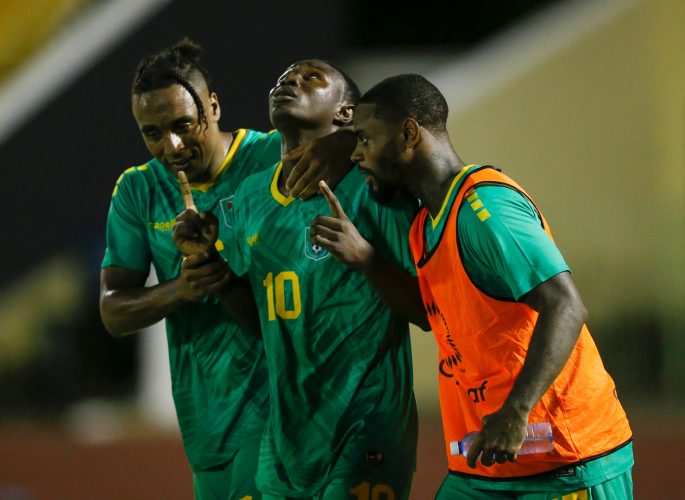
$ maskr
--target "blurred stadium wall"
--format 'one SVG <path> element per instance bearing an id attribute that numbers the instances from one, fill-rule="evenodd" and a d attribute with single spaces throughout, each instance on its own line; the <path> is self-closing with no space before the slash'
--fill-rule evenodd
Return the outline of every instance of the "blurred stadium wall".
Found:
<path id="1" fill-rule="evenodd" d="M 622 2 L 626 7 L 589 31 L 582 28 L 601 15 L 601 1 L 578 6 L 580 16 L 560 5 L 557 18 L 541 17 L 544 22 L 525 33 L 535 44 L 521 43 L 517 53 L 515 38 L 494 57 L 504 66 L 525 68 L 496 92 L 452 115 L 450 132 L 465 160 L 496 164 L 511 174 L 530 192 L 552 225 L 556 240 L 567 258 L 590 312 L 589 323 L 609 369 L 615 374 L 620 392 L 675 397 L 685 391 L 685 335 L 685 169 L 685 3 L 677 0 Z M 529 68 L 526 60 L 569 32 L 578 34 Z M 478 74 L 478 80 L 498 77 L 490 69 Z"/>

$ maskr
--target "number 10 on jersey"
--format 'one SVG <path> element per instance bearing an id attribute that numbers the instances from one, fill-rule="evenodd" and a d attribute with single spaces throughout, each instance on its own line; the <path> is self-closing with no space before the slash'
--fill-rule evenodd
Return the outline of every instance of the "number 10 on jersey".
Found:
<path id="1" fill-rule="evenodd" d="M 269 272 L 262 283 L 266 289 L 268 309 L 268 321 L 275 321 L 277 316 L 283 319 L 290 320 L 298 318 L 301 312 L 301 303 L 299 279 L 296 273 L 292 271 L 282 271 L 274 277 L 272 272 Z M 286 284 L 289 284 L 291 300 L 286 302 Z"/>

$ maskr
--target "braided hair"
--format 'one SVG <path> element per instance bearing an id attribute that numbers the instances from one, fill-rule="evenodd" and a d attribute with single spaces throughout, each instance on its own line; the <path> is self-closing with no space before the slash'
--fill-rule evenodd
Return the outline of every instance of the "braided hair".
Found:
<path id="1" fill-rule="evenodd" d="M 198 110 L 199 121 L 207 127 L 208 123 L 203 103 L 191 81 L 199 73 L 205 81 L 209 91 L 211 78 L 207 69 L 199 63 L 204 48 L 186 36 L 185 37 L 171 47 L 145 57 L 139 63 L 135 73 L 132 85 L 132 94 L 136 95 L 168 87 L 174 84 L 178 84 L 185 88 L 191 96 Z"/>

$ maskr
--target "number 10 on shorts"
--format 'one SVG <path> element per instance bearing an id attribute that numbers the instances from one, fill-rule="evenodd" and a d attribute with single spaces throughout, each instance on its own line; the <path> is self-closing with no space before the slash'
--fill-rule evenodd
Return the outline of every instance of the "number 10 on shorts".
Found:
<path id="1" fill-rule="evenodd" d="M 395 493 L 389 485 L 385 484 L 380 484 L 372 485 L 368 482 L 363 482 L 350 490 L 350 494 L 356 497 L 356 500 L 395 500 Z"/>

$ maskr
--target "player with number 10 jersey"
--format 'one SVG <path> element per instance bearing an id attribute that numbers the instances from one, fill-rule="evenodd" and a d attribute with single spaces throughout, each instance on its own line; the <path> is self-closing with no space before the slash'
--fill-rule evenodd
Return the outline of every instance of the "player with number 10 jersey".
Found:
<path id="1" fill-rule="evenodd" d="M 258 305 L 269 379 L 270 412 L 261 446 L 257 485 L 267 495 L 319 498 L 330 492 L 331 485 L 344 493 L 364 496 L 367 491 L 390 494 L 389 498 L 407 498 L 415 465 L 417 418 L 413 387 L 408 323 L 391 313 L 362 274 L 339 262 L 326 251 L 310 242 L 310 223 L 317 215 L 329 212 L 327 201 L 321 195 L 305 202 L 283 194 L 278 182 L 285 175 L 283 162 L 246 179 L 237 190 L 229 220 L 221 222 L 220 237 L 225 247 L 223 254 L 235 274 L 248 277 Z M 373 198 L 356 168 L 337 185 L 334 192 L 361 233 L 380 251 L 410 272 L 414 271 L 406 238 L 417 206 L 408 199 L 392 207 L 379 205 Z M 321 60 L 296 63 L 281 77 L 280 84 L 307 87 L 307 72 L 317 71 L 321 80 L 335 81 L 335 70 Z M 298 88 L 291 92 L 299 97 Z"/>

